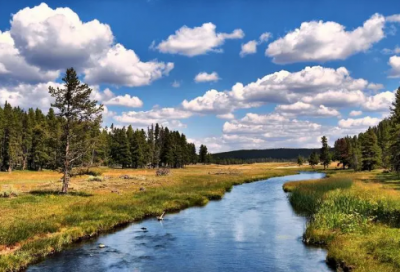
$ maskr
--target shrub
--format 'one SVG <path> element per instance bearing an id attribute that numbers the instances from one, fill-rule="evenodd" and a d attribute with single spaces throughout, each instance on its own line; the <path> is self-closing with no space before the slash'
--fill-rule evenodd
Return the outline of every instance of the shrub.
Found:
<path id="1" fill-rule="evenodd" d="M 100 181 L 98 182 L 104 181 L 104 178 L 100 176 L 90 176 L 88 179 L 88 181 Z"/>
<path id="2" fill-rule="evenodd" d="M 18 197 L 16 196 L 18 196 L 18 192 L 11 190 L 7 191 L 0 192 L 0 198 Z"/>
<path id="3" fill-rule="evenodd" d="M 76 168 L 71 171 L 71 176 L 80 176 L 85 175 L 96 176 L 100 176 L 102 175 L 102 171 L 99 169 L 81 168 Z"/>
<path id="4" fill-rule="evenodd" d="M 156 176 L 166 176 L 170 174 L 170 169 L 168 168 L 160 168 L 156 170 Z"/>

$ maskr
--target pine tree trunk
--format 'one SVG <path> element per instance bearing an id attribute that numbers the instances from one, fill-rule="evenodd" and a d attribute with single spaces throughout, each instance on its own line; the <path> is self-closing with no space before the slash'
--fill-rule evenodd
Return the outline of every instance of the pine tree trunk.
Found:
<path id="1" fill-rule="evenodd" d="M 67 168 L 64 170 L 63 185 L 62 190 L 61 192 L 65 194 L 69 193 L 68 192 L 68 189 L 70 177 L 69 171 Z"/>
<path id="2" fill-rule="evenodd" d="M 8 172 L 11 173 L 12 171 L 11 163 L 8 168 Z"/>
<path id="3" fill-rule="evenodd" d="M 23 163 L 22 170 L 26 170 L 27 162 L 27 156 L 24 156 L 23 161 Z"/>
<path id="4" fill-rule="evenodd" d="M 90 165 L 93 166 L 95 154 L 95 150 L 93 148 L 92 151 Z"/>
<path id="5" fill-rule="evenodd" d="M 69 144 L 70 146 L 69 138 L 69 134 L 67 137 L 67 142 L 65 152 L 64 171 L 63 184 L 61 193 L 67 194 L 68 192 L 68 188 L 70 179 L 69 166 Z"/>

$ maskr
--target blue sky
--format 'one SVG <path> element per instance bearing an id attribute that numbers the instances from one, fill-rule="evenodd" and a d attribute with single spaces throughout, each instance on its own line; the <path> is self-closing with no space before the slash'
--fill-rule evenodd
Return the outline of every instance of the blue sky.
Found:
<path id="1" fill-rule="evenodd" d="M 388 115 L 394 91 L 399 86 L 400 68 L 400 52 L 398 38 L 400 34 L 400 17 L 395 13 L 400 7 L 399 1 L 167 1 L 163 0 L 113 1 L 46 1 L 0 1 L 0 102 L 8 101 L 25 108 L 38 106 L 46 111 L 51 100 L 47 93 L 47 86 L 60 83 L 60 77 L 67 66 L 75 66 L 83 79 L 95 89 L 93 96 L 108 108 L 103 118 L 106 125 L 113 123 L 119 126 L 131 124 L 135 127 L 144 127 L 155 121 L 183 132 L 194 142 L 207 144 L 212 152 L 244 148 L 300 147 L 317 147 L 321 135 L 327 135 L 331 143 L 339 136 L 359 133 Z"/>

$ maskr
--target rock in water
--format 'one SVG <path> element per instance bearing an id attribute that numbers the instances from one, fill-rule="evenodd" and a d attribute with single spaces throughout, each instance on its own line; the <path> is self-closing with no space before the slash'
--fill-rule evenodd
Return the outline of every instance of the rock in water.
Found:
<path id="1" fill-rule="evenodd" d="M 99 248 L 105 248 L 105 245 L 103 244 L 99 244 Z"/>

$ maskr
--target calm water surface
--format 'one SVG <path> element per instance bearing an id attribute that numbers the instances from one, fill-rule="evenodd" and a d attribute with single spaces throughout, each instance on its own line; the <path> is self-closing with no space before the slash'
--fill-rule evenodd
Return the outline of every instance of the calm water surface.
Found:
<path id="1" fill-rule="evenodd" d="M 325 264 L 326 251 L 318 248 L 306 247 L 300 239 L 305 229 L 306 219 L 294 213 L 282 188 L 283 182 L 300 180 L 321 178 L 325 174 L 317 173 L 301 173 L 297 175 L 273 178 L 263 181 L 237 186 L 220 201 L 210 202 L 206 207 L 186 209 L 177 214 L 167 215 L 164 221 L 148 220 L 130 226 L 115 233 L 102 236 L 97 239 L 62 252 L 48 258 L 43 262 L 30 267 L 27 271 L 48 271 L 57 272 L 86 271 L 131 271 L 246 271 L 303 271 L 312 272 L 331 271 Z M 97 246 L 101 243 L 107 247 L 102 249 Z M 148 232 L 141 231 L 141 227 L 146 227 Z"/>

